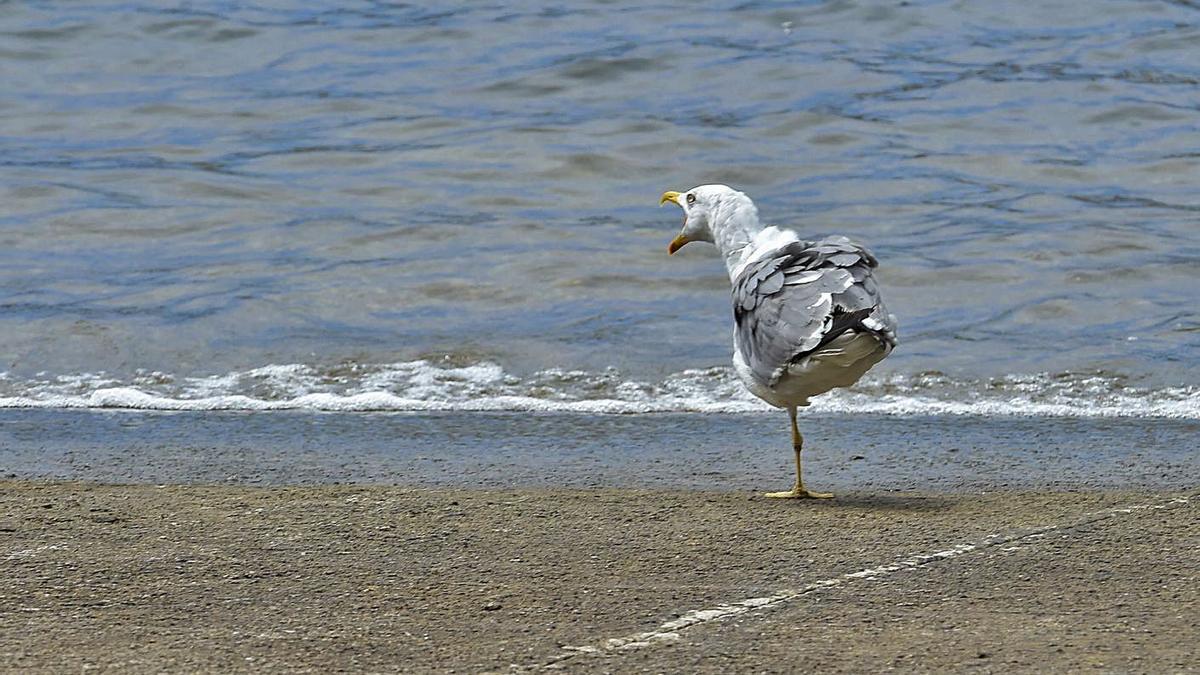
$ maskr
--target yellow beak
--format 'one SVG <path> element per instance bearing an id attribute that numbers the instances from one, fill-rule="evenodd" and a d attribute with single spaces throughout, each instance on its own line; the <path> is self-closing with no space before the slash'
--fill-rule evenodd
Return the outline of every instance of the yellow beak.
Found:
<path id="1" fill-rule="evenodd" d="M 671 241 L 668 248 L 668 253 L 672 255 L 686 244 L 690 242 L 684 235 L 680 234 Z M 660 206 L 668 202 L 672 202 L 678 205 L 682 208 L 684 206 L 678 201 L 681 193 L 676 191 L 667 191 L 662 194 L 659 204 Z"/>

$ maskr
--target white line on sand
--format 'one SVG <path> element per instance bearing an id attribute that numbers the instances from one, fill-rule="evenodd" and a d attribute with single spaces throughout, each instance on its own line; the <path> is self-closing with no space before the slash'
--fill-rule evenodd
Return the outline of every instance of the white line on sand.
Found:
<path id="1" fill-rule="evenodd" d="M 806 595 L 822 590 L 841 587 L 859 580 L 880 578 L 904 570 L 919 568 L 928 564 L 1005 544 L 1011 544 L 1037 538 L 1051 531 L 1070 529 L 1124 515 L 1147 510 L 1159 510 L 1189 503 L 1189 498 L 1177 497 L 1164 502 L 1137 505 L 1111 509 L 1087 515 L 1068 522 L 990 535 L 974 543 L 956 545 L 933 553 L 918 555 L 893 563 L 865 569 L 814 582 L 799 588 L 781 590 L 771 595 L 744 599 L 710 608 L 690 611 L 649 631 L 606 639 L 589 645 L 561 647 L 564 652 L 543 663 L 525 666 L 513 665 L 513 672 L 558 668 L 568 661 L 582 656 L 624 652 L 680 640 L 679 632 L 692 627 L 735 616 L 779 606 Z"/>

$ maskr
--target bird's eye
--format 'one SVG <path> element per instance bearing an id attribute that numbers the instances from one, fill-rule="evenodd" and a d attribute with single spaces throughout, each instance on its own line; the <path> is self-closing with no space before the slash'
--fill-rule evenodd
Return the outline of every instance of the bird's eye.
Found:
<path id="1" fill-rule="evenodd" d="M 696 196 L 693 194 L 689 193 L 686 197 L 686 202 L 690 205 L 694 204 L 696 200 Z"/>

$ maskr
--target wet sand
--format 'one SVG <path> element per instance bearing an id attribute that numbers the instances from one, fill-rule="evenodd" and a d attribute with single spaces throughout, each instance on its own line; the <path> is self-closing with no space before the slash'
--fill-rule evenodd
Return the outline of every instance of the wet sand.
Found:
<path id="1" fill-rule="evenodd" d="M 7 410 L 0 414 L 0 477 L 85 480 L 105 483 L 287 485 L 351 483 L 437 488 L 630 488 L 660 490 L 754 491 L 787 489 L 794 470 L 786 413 L 616 415 L 492 413 L 359 414 L 195 412 L 173 413 L 91 410 Z M 815 489 L 842 492 L 1037 490 L 1186 490 L 1198 486 L 1200 420 L 849 415 L 805 414 L 801 424 L 806 440 L 805 467 Z"/>
<path id="2" fill-rule="evenodd" d="M 547 667 L 604 672 L 782 672 L 815 669 L 835 672 L 964 670 L 1181 672 L 1199 668 L 1196 617 L 1200 615 L 1200 517 L 1194 492 L 1156 491 L 845 492 L 832 502 L 779 502 L 745 491 L 526 488 L 517 490 L 338 486 L 283 487 L 122 485 L 11 479 L 0 483 L 0 659 L 7 672 L 150 671 L 504 671 Z"/>

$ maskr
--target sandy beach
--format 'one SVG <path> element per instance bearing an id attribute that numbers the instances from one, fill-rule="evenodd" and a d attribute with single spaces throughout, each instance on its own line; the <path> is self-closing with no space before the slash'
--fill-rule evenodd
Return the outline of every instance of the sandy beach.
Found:
<path id="1" fill-rule="evenodd" d="M 381 486 L 270 487 L 114 485 L 10 478 L 0 490 L 0 662 L 6 672 L 427 671 L 481 672 L 550 668 L 605 672 L 784 672 L 812 668 L 835 672 L 964 670 L 1182 672 L 1198 668 L 1195 618 L 1200 612 L 1200 518 L 1194 492 L 1016 491 L 933 494 L 902 492 L 846 493 L 833 502 L 767 500 L 751 492 L 612 489 L 417 489 Z"/>

